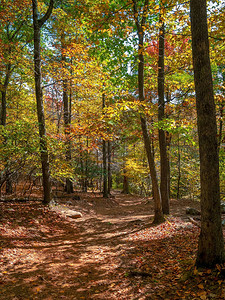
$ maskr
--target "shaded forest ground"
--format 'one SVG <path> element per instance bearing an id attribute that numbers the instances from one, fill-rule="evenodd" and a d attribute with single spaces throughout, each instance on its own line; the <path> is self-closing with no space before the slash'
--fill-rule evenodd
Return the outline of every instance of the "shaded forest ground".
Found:
<path id="1" fill-rule="evenodd" d="M 80 194 L 81 200 L 74 200 L 72 196 L 61 194 L 59 206 L 49 208 L 43 207 L 39 201 L 15 202 L 0 202 L 0 215 L 1 219 L 0 230 L 1 235 L 0 256 L 0 300 L 15 299 L 110 299 L 225 299 L 225 268 L 218 266 L 216 270 L 212 272 L 208 270 L 197 271 L 194 267 L 199 229 L 186 216 L 186 207 L 199 207 L 199 203 L 189 200 L 171 200 L 171 214 L 165 223 L 157 226 L 152 226 L 153 201 L 150 199 L 116 193 L 110 199 L 103 199 L 98 193 Z M 77 219 L 72 218 L 67 215 L 71 210 L 82 212 L 82 217 Z"/>

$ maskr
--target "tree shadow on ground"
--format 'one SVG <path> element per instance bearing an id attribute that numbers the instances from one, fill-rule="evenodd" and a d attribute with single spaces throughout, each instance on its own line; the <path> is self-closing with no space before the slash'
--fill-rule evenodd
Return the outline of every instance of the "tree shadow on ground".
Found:
<path id="1" fill-rule="evenodd" d="M 36 203 L 20 204 L 2 204 L 1 247 L 1 261 L 2 265 L 0 286 L 1 290 L 0 299 L 111 299 L 206 299 L 210 298 L 222 299 L 224 279 L 219 278 L 219 274 L 205 273 L 200 275 L 192 270 L 197 247 L 198 228 L 187 222 L 182 212 L 182 218 L 174 217 L 168 218 L 167 222 L 158 226 L 152 226 L 152 202 L 132 196 L 125 196 L 117 194 L 114 202 L 100 198 L 96 199 L 89 196 L 82 203 L 74 202 L 69 208 L 85 212 L 82 218 L 75 220 L 63 216 Z M 182 203 L 174 202 L 172 209 L 177 213 L 183 211 Z M 92 214 L 87 213 L 87 205 L 91 205 Z M 205 296 L 209 298 L 200 298 Z"/>

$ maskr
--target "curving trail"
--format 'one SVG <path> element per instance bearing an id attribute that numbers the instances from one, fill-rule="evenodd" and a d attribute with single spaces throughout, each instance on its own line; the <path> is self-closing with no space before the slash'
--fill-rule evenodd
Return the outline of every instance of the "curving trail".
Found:
<path id="1" fill-rule="evenodd" d="M 81 194 L 81 200 L 75 200 L 71 197 L 63 197 L 59 206 L 51 209 L 47 209 L 37 203 L 7 203 L 1 204 L 1 254 L 0 259 L 1 265 L 0 300 L 15 299 L 126 299 L 204 299 L 199 297 L 205 293 L 205 284 L 202 289 L 198 287 L 204 279 L 196 274 L 195 280 L 189 280 L 187 271 L 193 266 L 196 250 L 199 231 L 198 227 L 189 222 L 185 214 L 186 207 L 190 206 L 198 208 L 199 204 L 192 201 L 171 201 L 171 215 L 163 225 L 151 226 L 153 207 L 152 200 L 136 196 L 114 193 L 112 198 L 104 199 L 97 194 Z M 206 285 L 208 290 L 219 299 L 223 292 L 221 283 L 216 285 L 213 276 L 214 283 Z M 68 210 L 81 212 L 83 217 L 75 219 L 68 216 Z"/>

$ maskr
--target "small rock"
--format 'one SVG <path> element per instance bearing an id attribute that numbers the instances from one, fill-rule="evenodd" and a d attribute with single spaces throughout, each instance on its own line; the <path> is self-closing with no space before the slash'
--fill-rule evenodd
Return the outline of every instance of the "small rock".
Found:
<path id="1" fill-rule="evenodd" d="M 221 204 L 221 213 L 225 213 L 225 203 L 223 201 Z"/>
<path id="2" fill-rule="evenodd" d="M 74 219 L 82 217 L 82 214 L 79 212 L 74 211 L 70 210 L 69 210 L 67 211 L 66 212 L 66 216 Z"/>
<path id="3" fill-rule="evenodd" d="M 66 204 L 69 205 L 73 205 L 72 201 L 67 201 Z"/>
<path id="4" fill-rule="evenodd" d="M 186 210 L 186 214 L 191 215 L 201 215 L 200 211 L 196 210 L 198 209 L 187 207 Z"/>
<path id="5" fill-rule="evenodd" d="M 50 207 L 53 207 L 58 205 L 58 203 L 53 199 L 52 199 L 49 204 Z"/>

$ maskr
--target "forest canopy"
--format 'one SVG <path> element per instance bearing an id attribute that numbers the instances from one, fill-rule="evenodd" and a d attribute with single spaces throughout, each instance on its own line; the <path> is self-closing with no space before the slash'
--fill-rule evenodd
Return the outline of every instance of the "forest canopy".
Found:
<path id="1" fill-rule="evenodd" d="M 53 185 L 71 183 L 75 189 L 86 190 L 90 188 L 98 190 L 103 188 L 104 173 L 108 173 L 103 161 L 108 159 L 110 170 L 110 184 L 113 188 L 126 189 L 132 192 L 151 196 L 152 192 L 146 153 L 143 142 L 140 115 L 145 118 L 153 151 L 156 171 L 160 178 L 160 152 L 159 137 L 162 130 L 166 136 L 166 146 L 169 159 L 170 196 L 178 198 L 185 197 L 200 198 L 199 161 L 193 71 L 191 48 L 191 34 L 189 12 L 189 4 L 185 2 L 172 1 L 149 1 L 148 10 L 145 10 L 144 1 L 55 1 L 51 14 L 41 28 L 40 35 L 41 67 L 42 78 L 41 85 L 46 132 L 46 143 L 49 156 L 49 168 Z M 1 175 L 1 194 L 15 192 L 18 183 L 25 180 L 32 190 L 34 180 L 41 178 L 41 154 L 38 129 L 41 121 L 37 119 L 34 79 L 32 2 L 24 1 L 2 1 L 0 7 L 1 24 L 0 29 L 1 131 L 0 161 Z M 208 8 L 208 21 L 211 62 L 215 97 L 220 157 L 220 173 L 221 197 L 225 192 L 224 146 L 224 32 L 224 6 L 218 1 L 210 1 Z M 162 23 L 164 39 L 164 92 L 161 99 L 162 105 L 158 105 L 158 79 L 159 37 L 162 32 Z M 144 79 L 145 99 L 141 100 L 138 93 L 138 65 L 140 52 L 144 54 Z M 38 1 L 38 15 L 41 20 L 48 10 L 49 3 L 45 1 Z M 140 27 L 144 34 L 142 47 L 136 33 L 136 23 L 141 21 L 143 12 L 145 21 Z M 103 158 L 103 143 L 107 154 Z M 163 113 L 157 110 L 163 105 Z M 137 5 L 133 13 L 133 3 Z"/>

